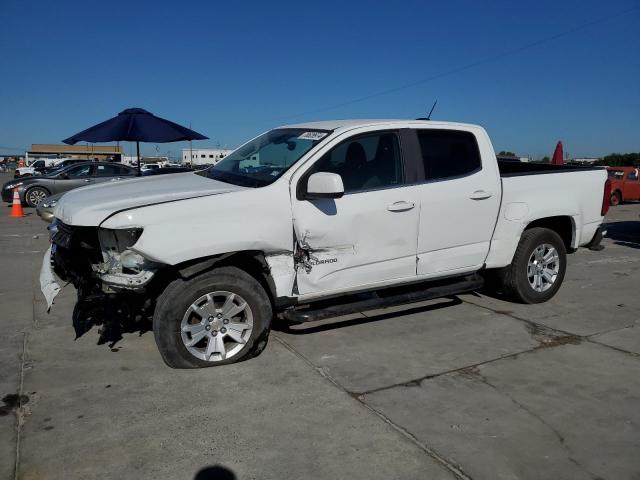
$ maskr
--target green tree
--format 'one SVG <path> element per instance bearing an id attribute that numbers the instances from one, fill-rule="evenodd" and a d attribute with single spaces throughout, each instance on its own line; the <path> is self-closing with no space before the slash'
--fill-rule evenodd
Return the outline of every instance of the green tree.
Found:
<path id="1" fill-rule="evenodd" d="M 605 156 L 601 159 L 596 162 L 595 161 L 595 165 L 616 166 L 633 166 L 640 165 L 640 152 L 635 153 L 624 153 L 626 154 L 613 153 Z"/>

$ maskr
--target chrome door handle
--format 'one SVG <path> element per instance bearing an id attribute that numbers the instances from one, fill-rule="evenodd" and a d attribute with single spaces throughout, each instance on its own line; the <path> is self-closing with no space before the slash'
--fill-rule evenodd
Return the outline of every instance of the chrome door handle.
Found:
<path id="1" fill-rule="evenodd" d="M 411 202 L 403 201 L 397 201 L 399 202 L 395 202 L 387 207 L 387 210 L 394 212 L 398 212 L 407 211 L 413 209 L 415 206 L 415 204 Z"/>
<path id="2" fill-rule="evenodd" d="M 84 182 L 88 183 L 91 182 L 91 179 L 84 179 Z"/>
<path id="3" fill-rule="evenodd" d="M 490 198 L 492 196 L 492 192 L 488 192 L 483 190 L 476 190 L 469 195 L 469 198 L 475 200 L 481 200 Z"/>

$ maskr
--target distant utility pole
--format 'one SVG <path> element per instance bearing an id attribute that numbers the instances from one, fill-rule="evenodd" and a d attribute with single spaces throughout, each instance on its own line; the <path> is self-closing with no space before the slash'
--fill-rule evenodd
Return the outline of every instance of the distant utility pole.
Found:
<path id="1" fill-rule="evenodd" d="M 192 168 L 193 164 L 193 155 L 192 144 L 192 140 L 189 140 L 190 156 L 190 165 Z M 189 128 L 191 131 L 191 121 L 189 124 Z"/>

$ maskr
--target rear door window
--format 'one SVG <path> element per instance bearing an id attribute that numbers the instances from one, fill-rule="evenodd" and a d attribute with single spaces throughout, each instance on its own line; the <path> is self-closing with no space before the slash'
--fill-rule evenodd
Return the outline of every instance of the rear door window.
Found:
<path id="1" fill-rule="evenodd" d="M 441 180 L 468 175 L 478 171 L 482 168 L 479 150 L 475 137 L 471 132 L 452 130 L 423 129 L 417 131 L 426 180 Z"/>
<path id="2" fill-rule="evenodd" d="M 129 169 L 120 165 L 97 165 L 96 176 L 101 177 L 110 177 L 121 176 L 132 175 L 132 171 Z"/>

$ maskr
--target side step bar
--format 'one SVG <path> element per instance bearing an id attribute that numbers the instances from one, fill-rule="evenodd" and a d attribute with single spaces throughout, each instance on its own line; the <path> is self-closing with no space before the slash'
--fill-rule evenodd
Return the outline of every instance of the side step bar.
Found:
<path id="1" fill-rule="evenodd" d="M 459 294 L 479 289 L 483 286 L 484 280 L 480 275 L 475 274 L 470 276 L 454 278 L 447 281 L 440 281 L 424 284 L 390 288 L 364 294 L 357 294 L 313 303 L 289 308 L 281 314 L 286 320 L 297 323 L 311 322 L 363 311 L 412 303 Z"/>

